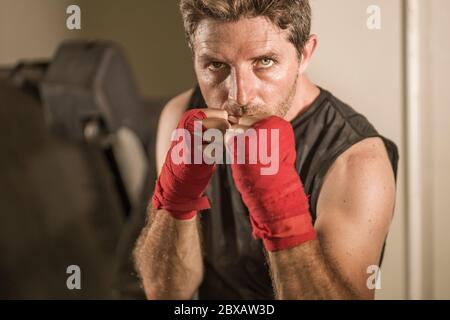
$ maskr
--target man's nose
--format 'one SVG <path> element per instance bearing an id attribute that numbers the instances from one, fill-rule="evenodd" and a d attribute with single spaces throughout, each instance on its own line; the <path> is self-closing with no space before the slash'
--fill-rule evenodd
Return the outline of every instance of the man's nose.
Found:
<path id="1" fill-rule="evenodd" d="M 254 76 L 250 70 L 240 69 L 235 68 L 231 70 L 229 78 L 229 91 L 228 98 L 231 103 L 242 106 L 245 106 L 251 102 L 254 97 L 254 93 L 255 81 Z"/>

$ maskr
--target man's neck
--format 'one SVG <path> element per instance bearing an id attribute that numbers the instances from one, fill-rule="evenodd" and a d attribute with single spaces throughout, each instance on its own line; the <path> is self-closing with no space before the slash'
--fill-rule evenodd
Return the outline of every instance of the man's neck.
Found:
<path id="1" fill-rule="evenodd" d="M 296 93 L 292 102 L 292 106 L 285 116 L 284 119 L 288 121 L 292 120 L 300 114 L 305 113 L 314 102 L 320 94 L 320 90 L 317 86 L 312 83 L 306 75 L 301 75 L 303 76 L 299 76 Z"/>

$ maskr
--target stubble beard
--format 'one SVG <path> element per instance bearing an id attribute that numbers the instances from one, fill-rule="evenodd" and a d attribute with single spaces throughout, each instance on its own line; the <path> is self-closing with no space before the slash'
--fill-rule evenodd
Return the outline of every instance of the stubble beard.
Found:
<path id="1" fill-rule="evenodd" d="M 255 115 L 255 116 L 262 115 L 268 115 L 266 116 L 274 115 L 278 116 L 282 118 L 286 115 L 291 108 L 295 96 L 297 91 L 298 75 L 297 72 L 295 80 L 288 93 L 286 97 L 279 103 L 275 107 L 271 108 L 266 106 L 252 106 L 250 105 L 246 106 L 230 105 L 226 105 L 224 109 L 227 111 L 229 115 L 240 117 L 246 116 L 250 116 Z"/>

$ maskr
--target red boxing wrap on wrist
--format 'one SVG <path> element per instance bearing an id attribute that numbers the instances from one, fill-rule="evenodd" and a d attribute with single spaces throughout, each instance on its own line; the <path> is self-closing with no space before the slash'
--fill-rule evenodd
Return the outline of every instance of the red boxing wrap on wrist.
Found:
<path id="1" fill-rule="evenodd" d="M 253 230 L 253 236 L 262 240 L 267 250 L 272 251 L 280 250 L 294 247 L 302 243 L 316 238 L 316 234 L 312 224 L 312 220 L 309 210 L 308 198 L 304 192 L 303 185 L 295 168 L 295 161 L 296 155 L 294 134 L 290 123 L 276 116 L 272 116 L 253 124 L 256 135 L 249 135 L 245 144 L 245 151 L 237 148 L 237 136 L 227 141 L 227 148 L 234 148 L 234 162 L 232 166 L 232 172 L 235 183 L 248 209 Z M 268 175 L 261 174 L 261 169 L 269 166 L 261 162 L 261 143 L 267 141 L 267 152 L 271 155 L 272 161 L 277 161 L 278 169 L 274 174 Z M 254 164 L 249 162 L 249 146 L 252 142 L 256 144 L 259 156 Z M 236 152 L 245 152 L 245 164 L 236 164 Z M 271 131 L 278 128 L 278 138 L 274 138 Z M 274 152 L 276 148 L 278 143 L 279 156 Z M 266 134 L 267 139 L 261 139 L 262 134 Z"/>
<path id="2" fill-rule="evenodd" d="M 176 219 L 184 220 L 193 218 L 198 210 L 202 210 L 210 208 L 209 200 L 203 194 L 214 171 L 214 165 L 210 165 L 203 162 L 199 164 L 194 164 L 194 148 L 202 148 L 194 145 L 194 122 L 203 120 L 207 117 L 204 112 L 199 109 L 191 109 L 185 113 L 179 122 L 177 129 L 186 129 L 182 142 L 177 141 L 173 141 L 167 153 L 166 158 L 159 177 L 156 182 L 155 189 L 152 199 L 153 207 L 157 209 L 164 209 L 168 211 L 170 215 Z M 172 156 L 173 149 L 179 143 L 184 143 L 189 146 L 190 154 L 183 156 L 190 159 L 190 163 L 174 163 Z M 206 128 L 202 126 L 202 132 Z"/>

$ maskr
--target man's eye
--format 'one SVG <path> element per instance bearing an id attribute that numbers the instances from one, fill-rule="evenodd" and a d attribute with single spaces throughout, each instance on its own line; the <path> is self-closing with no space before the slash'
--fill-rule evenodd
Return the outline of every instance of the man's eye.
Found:
<path id="1" fill-rule="evenodd" d="M 269 58 L 263 58 L 257 61 L 258 65 L 259 66 L 263 68 L 267 68 L 271 67 L 274 63 L 274 60 Z"/>
<path id="2" fill-rule="evenodd" d="M 217 71 L 223 69 L 225 66 L 225 64 L 220 62 L 212 62 L 208 65 L 208 69 L 212 71 Z"/>

